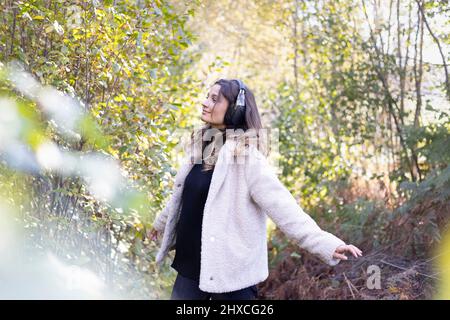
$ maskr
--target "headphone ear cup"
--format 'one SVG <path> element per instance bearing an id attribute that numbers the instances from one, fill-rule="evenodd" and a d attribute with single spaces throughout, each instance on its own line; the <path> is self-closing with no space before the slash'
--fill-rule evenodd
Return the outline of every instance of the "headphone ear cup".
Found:
<path id="1" fill-rule="evenodd" d="M 234 126 L 237 126 L 242 124 L 245 123 L 245 106 L 237 106 L 233 114 L 233 118 L 232 122 Z"/>
<path id="2" fill-rule="evenodd" d="M 227 125 L 238 126 L 244 123 L 245 123 L 245 106 L 237 106 L 234 104 L 228 108 L 225 114 L 224 119 L 224 123 Z"/>
<path id="3" fill-rule="evenodd" d="M 236 100 L 233 104 L 228 107 L 224 117 L 224 123 L 227 125 L 240 126 L 245 124 L 245 113 L 246 109 L 245 100 L 245 87 L 240 80 L 236 79 L 239 84 L 239 92 L 238 96 Z M 244 90 L 242 97 L 241 95 L 241 90 Z M 242 105 L 237 105 L 239 101 Z"/>
<path id="4" fill-rule="evenodd" d="M 232 125 L 233 123 L 233 119 L 234 111 L 233 113 L 234 107 L 235 106 L 229 106 L 226 111 L 224 118 L 224 123 L 227 125 Z"/>

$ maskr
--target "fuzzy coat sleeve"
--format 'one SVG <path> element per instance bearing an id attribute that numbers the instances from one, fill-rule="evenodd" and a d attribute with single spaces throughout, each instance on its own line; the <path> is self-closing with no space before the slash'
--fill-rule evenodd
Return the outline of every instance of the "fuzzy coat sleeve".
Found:
<path id="1" fill-rule="evenodd" d="M 170 209 L 173 204 L 175 200 L 175 195 L 174 197 L 175 189 L 172 189 L 170 196 L 166 203 L 164 208 L 163 209 L 155 218 L 152 225 L 158 232 L 162 232 L 164 231 Z M 180 169 L 178 169 L 176 174 L 174 178 L 174 185 L 176 185 L 178 180 L 179 172 L 180 174 Z M 186 161 L 188 161 L 186 156 L 182 161 L 182 165 Z"/>
<path id="2" fill-rule="evenodd" d="M 331 266 L 337 265 L 340 261 L 340 259 L 333 258 L 333 254 L 338 246 L 345 244 L 345 242 L 332 234 L 321 229 L 317 224 L 298 204 L 295 199 L 289 191 L 281 182 L 278 178 L 273 168 L 265 157 L 257 149 L 252 150 L 253 156 L 247 164 L 246 173 L 246 177 L 250 194 L 252 198 L 281 230 L 286 236 L 293 240 L 301 247 L 320 258 L 324 262 Z"/>
<path id="3" fill-rule="evenodd" d="M 166 224 L 168 215 L 169 207 L 171 203 L 173 200 L 173 194 L 172 194 L 169 199 L 167 203 L 163 209 L 156 217 L 153 222 L 153 228 L 155 228 L 159 233 L 163 232 Z"/>

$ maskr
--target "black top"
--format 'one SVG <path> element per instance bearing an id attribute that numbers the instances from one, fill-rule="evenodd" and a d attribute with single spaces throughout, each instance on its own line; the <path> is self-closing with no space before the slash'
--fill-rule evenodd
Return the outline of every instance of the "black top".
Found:
<path id="1" fill-rule="evenodd" d="M 171 266 L 183 276 L 194 280 L 199 281 L 200 269 L 201 236 L 203 213 L 214 169 L 202 172 L 202 164 L 194 164 L 191 170 L 185 179 L 182 197 L 182 207 L 179 220 L 176 227 L 177 237 L 176 235 L 175 257 Z"/>

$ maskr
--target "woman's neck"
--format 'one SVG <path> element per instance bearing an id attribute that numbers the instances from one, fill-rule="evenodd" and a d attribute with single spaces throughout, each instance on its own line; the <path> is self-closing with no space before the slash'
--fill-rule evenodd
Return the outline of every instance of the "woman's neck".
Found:
<path id="1" fill-rule="evenodd" d="M 211 127 L 214 128 L 221 130 L 225 129 L 226 127 L 226 125 L 224 124 L 216 125 L 218 124 L 210 124 Z"/>

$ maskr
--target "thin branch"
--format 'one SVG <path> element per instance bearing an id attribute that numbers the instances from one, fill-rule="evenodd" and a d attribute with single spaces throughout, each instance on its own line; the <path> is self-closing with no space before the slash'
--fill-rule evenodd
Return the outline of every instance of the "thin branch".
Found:
<path id="1" fill-rule="evenodd" d="M 430 34 L 436 43 L 438 47 L 443 63 L 444 67 L 446 86 L 445 84 L 446 89 L 447 97 L 450 101 L 450 85 L 449 74 L 445 57 L 440 43 L 439 40 L 432 30 L 427 20 L 425 13 L 425 11 L 421 2 L 422 1 L 416 0 L 417 3 L 420 11 L 422 15 L 423 20 Z"/>
<path id="2" fill-rule="evenodd" d="M 414 265 L 413 268 L 407 268 L 396 265 L 386 261 L 383 258 L 380 262 L 391 266 L 401 270 L 408 271 L 414 269 Z M 416 273 L 426 277 L 432 278 L 438 280 L 440 280 L 440 278 L 430 275 L 420 272 L 419 272 L 415 270 Z"/>

